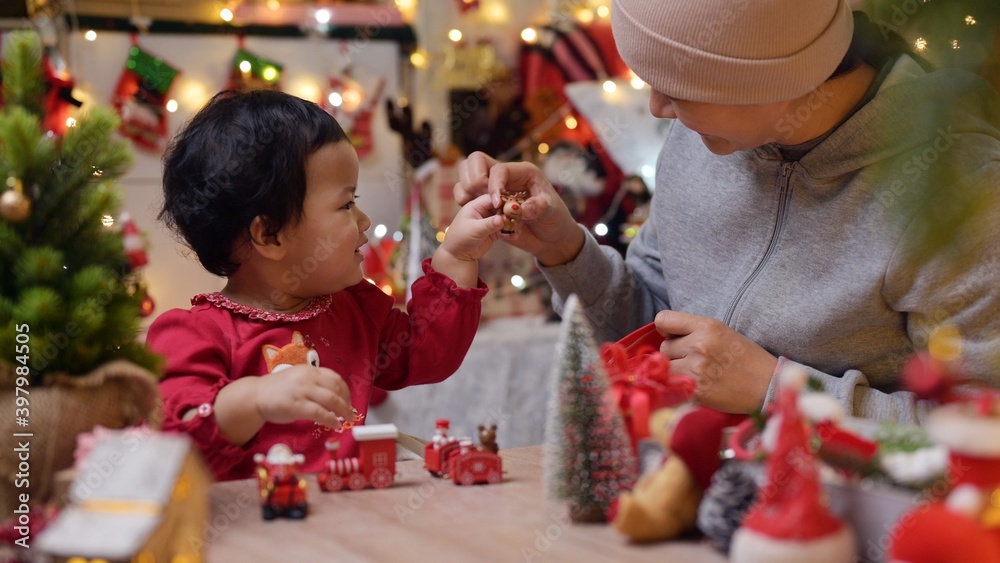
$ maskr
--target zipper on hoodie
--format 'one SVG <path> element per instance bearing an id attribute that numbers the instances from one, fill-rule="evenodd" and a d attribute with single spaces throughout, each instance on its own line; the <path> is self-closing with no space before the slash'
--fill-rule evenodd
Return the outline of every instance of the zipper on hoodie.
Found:
<path id="1" fill-rule="evenodd" d="M 770 239 L 764 254 L 745 281 L 741 285 L 729 307 L 723 320 L 727 326 L 731 326 L 731 322 L 739 303 L 756 279 L 775 250 L 776 244 L 783 226 L 791 193 L 790 176 L 796 162 L 784 162 L 780 167 L 778 181 L 778 206 Z"/>

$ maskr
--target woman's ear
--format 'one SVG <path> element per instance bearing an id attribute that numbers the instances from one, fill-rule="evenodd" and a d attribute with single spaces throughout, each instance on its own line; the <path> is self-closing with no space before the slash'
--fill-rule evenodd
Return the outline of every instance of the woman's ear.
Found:
<path id="1" fill-rule="evenodd" d="M 281 260 L 285 255 L 286 251 L 286 247 L 282 246 L 277 233 L 273 233 L 269 227 L 267 218 L 261 215 L 257 215 L 252 221 L 249 228 L 249 232 L 251 245 L 256 253 L 267 259 L 274 260 Z"/>

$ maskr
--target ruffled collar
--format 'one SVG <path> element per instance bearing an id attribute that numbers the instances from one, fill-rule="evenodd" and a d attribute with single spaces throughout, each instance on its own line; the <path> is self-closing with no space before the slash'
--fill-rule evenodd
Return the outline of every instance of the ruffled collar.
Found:
<path id="1" fill-rule="evenodd" d="M 228 298 L 218 292 L 195 295 L 191 300 L 192 305 L 197 305 L 203 303 L 208 303 L 216 307 L 230 311 L 247 317 L 253 320 L 259 320 L 271 322 L 297 322 L 313 318 L 329 309 L 333 298 L 329 295 L 312 298 L 304 309 L 295 313 L 277 313 L 242 304 Z"/>

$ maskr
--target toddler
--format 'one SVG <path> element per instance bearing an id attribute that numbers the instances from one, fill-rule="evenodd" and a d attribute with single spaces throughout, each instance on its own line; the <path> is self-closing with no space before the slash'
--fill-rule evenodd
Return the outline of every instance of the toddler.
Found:
<path id="1" fill-rule="evenodd" d="M 304 471 L 318 471 L 327 457 L 323 444 L 330 438 L 340 438 L 339 457 L 358 455 L 350 432 L 336 432 L 364 418 L 374 386 L 387 390 L 444 380 L 458 368 L 477 330 L 485 287 L 478 277 L 478 259 L 491 247 L 504 223 L 485 196 L 465 205 L 456 216 L 443 243 L 423 265 L 425 275 L 414 282 L 407 314 L 393 307 L 393 299 L 364 279 L 361 266 L 370 220 L 357 205 L 358 157 L 341 126 L 317 105 L 280 92 L 262 91 L 218 93 L 177 135 L 164 156 L 164 205 L 159 217 L 181 237 L 208 271 L 228 279 L 222 292 L 194 296 L 191 309 L 166 311 L 148 329 L 147 346 L 166 358 L 166 374 L 160 386 L 165 405 L 164 428 L 191 434 L 218 479 L 250 478 L 255 453 L 266 454 L 271 445 L 282 442 L 305 456 Z"/>

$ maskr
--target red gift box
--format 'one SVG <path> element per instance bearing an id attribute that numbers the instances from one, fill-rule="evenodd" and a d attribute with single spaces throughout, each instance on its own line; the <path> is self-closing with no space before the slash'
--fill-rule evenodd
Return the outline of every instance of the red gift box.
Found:
<path id="1" fill-rule="evenodd" d="M 642 439 L 650 436 L 649 421 L 650 415 L 657 409 L 674 406 L 689 400 L 694 395 L 695 381 L 690 377 L 670 373 L 668 359 L 659 352 L 659 346 L 664 340 L 651 322 L 615 343 L 604 344 L 601 349 L 601 357 L 611 382 L 612 395 L 623 416 L 627 430 L 634 446 Z"/>

